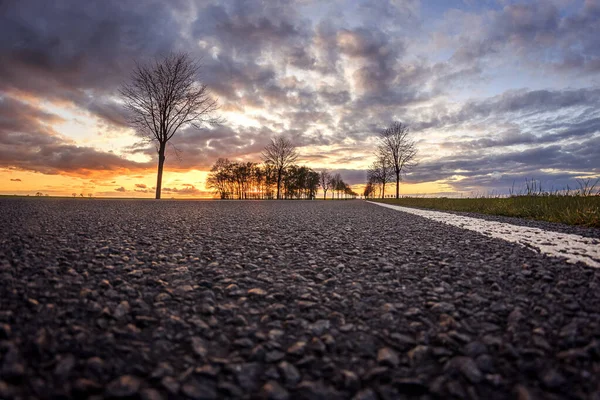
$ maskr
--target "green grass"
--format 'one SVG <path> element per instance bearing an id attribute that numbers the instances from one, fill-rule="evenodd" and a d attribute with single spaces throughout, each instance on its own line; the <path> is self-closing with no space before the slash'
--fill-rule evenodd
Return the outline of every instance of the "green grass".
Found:
<path id="1" fill-rule="evenodd" d="M 376 201 L 410 207 L 416 207 L 430 209 L 488 214 L 523 218 L 591 227 L 600 228 L 600 196 L 580 196 L 549 194 L 541 195 L 522 195 L 503 198 L 497 197 L 489 198 L 415 198 L 409 197 L 397 199 L 373 199 Z"/>

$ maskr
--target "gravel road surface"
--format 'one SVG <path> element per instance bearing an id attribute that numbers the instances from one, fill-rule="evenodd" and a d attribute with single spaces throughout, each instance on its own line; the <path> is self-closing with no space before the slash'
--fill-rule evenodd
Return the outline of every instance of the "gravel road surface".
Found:
<path id="1" fill-rule="evenodd" d="M 59 199 L 0 199 L 0 399 L 59 398 L 209 399 L 224 398 L 307 399 L 434 399 L 439 398 L 600 399 L 600 270 L 544 256 L 511 243 L 416 216 L 357 201 L 220 202 Z"/>
<path id="2" fill-rule="evenodd" d="M 405 207 L 377 202 L 368 203 L 423 217 L 431 220 L 474 231 L 492 237 L 519 244 L 533 249 L 547 255 L 564 258 L 573 263 L 581 262 L 593 267 L 600 268 L 600 239 L 587 236 L 581 236 L 576 234 L 552 231 L 526 226 L 517 225 L 501 222 L 437 211 Z"/>

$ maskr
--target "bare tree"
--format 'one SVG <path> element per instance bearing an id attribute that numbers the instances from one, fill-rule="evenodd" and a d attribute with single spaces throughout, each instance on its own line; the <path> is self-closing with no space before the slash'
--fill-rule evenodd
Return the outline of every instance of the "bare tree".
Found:
<path id="1" fill-rule="evenodd" d="M 380 133 L 379 140 L 378 150 L 381 155 L 389 159 L 395 174 L 396 182 L 396 198 L 399 198 L 399 189 L 401 174 L 412 167 L 416 165 L 415 159 L 417 152 L 415 142 L 409 137 L 409 127 L 399 122 L 393 122 L 391 125 Z"/>
<path id="2" fill-rule="evenodd" d="M 340 174 L 338 173 L 337 173 L 333 175 L 330 175 L 329 184 L 330 187 L 332 192 L 332 201 L 334 198 L 335 192 L 340 185 L 343 181 Z"/>
<path id="3" fill-rule="evenodd" d="M 347 185 L 343 180 L 340 174 L 336 173 L 330 177 L 329 184 L 330 188 L 332 191 L 332 199 L 334 199 L 334 195 L 336 191 L 337 193 L 337 198 L 340 199 L 340 194 L 345 191 Z"/>
<path id="4" fill-rule="evenodd" d="M 392 168 L 391 164 L 388 159 L 383 153 L 379 153 L 375 162 L 371 166 L 368 171 L 367 175 L 369 183 L 375 184 L 381 188 L 381 198 L 385 198 L 385 190 L 386 184 L 392 182 L 394 172 Z"/>
<path id="5" fill-rule="evenodd" d="M 330 187 L 330 183 L 331 177 L 328 171 L 326 170 L 322 170 L 319 175 L 320 179 L 320 184 L 324 192 L 324 194 L 323 199 L 326 200 L 326 194 Z"/>
<path id="6" fill-rule="evenodd" d="M 179 129 L 191 126 L 199 128 L 206 123 L 217 123 L 219 119 L 213 118 L 214 112 L 218 109 L 216 100 L 212 99 L 206 85 L 196 81 L 201 66 L 185 53 L 178 53 L 155 59 L 153 64 L 145 65 L 137 64 L 131 78 L 131 82 L 122 86 L 120 93 L 130 114 L 129 123 L 147 138 L 155 143 L 158 154 L 158 165 L 156 191 L 156 199 L 160 199 L 166 147 L 169 141 Z"/>
<path id="7" fill-rule="evenodd" d="M 275 169 L 277 181 L 276 199 L 280 199 L 280 190 L 283 176 L 286 169 L 294 163 L 298 159 L 298 154 L 295 147 L 292 142 L 280 136 L 276 139 L 272 139 L 270 144 L 266 146 L 262 153 L 262 157 L 265 164 L 272 165 Z"/>
<path id="8" fill-rule="evenodd" d="M 363 196 L 367 199 L 373 195 L 374 191 L 373 183 L 370 181 L 368 181 L 366 186 L 365 187 L 363 192 Z"/>

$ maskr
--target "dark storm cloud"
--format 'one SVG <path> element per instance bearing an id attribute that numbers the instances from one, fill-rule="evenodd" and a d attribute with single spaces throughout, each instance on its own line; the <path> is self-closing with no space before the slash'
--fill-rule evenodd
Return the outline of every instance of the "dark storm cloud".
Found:
<path id="1" fill-rule="evenodd" d="M 86 109 L 101 119 L 114 126 L 127 127 L 129 126 L 127 120 L 127 111 L 119 104 L 114 101 L 114 100 L 103 97 L 98 97 L 100 98 L 92 99 L 84 104 Z"/>
<path id="2" fill-rule="evenodd" d="M 437 180 L 444 182 L 452 186 L 455 190 L 464 191 L 486 188 L 502 188 L 505 192 L 514 182 L 518 186 L 523 184 L 526 179 L 533 179 L 555 183 L 557 190 L 568 184 L 573 185 L 577 177 L 584 175 L 600 174 L 600 166 L 597 161 L 600 157 L 600 135 L 579 142 L 568 145 L 551 145 L 540 147 L 535 147 L 521 151 L 515 150 L 502 153 L 483 152 L 479 151 L 463 152 L 459 156 L 445 157 L 422 163 L 407 176 L 407 180 L 411 182 L 427 182 Z M 458 180 L 455 176 L 463 177 Z M 581 171 L 587 171 L 583 175 Z"/>
<path id="3" fill-rule="evenodd" d="M 203 76 L 205 81 L 213 92 L 224 100 L 234 100 L 238 99 L 237 92 L 248 92 L 249 97 L 259 91 L 264 87 L 275 82 L 276 73 L 272 66 L 261 66 L 252 61 L 240 61 L 233 59 L 229 54 L 221 54 L 218 60 L 203 60 L 204 71 Z"/>
<path id="4" fill-rule="evenodd" d="M 435 161 L 422 163 L 411 175 L 411 179 L 415 179 L 420 182 L 424 182 L 430 180 L 446 178 L 455 175 L 480 175 L 491 174 L 496 171 L 501 173 L 513 171 L 511 172 L 533 173 L 542 169 L 548 169 L 552 168 L 576 170 L 599 170 L 594 160 L 589 157 L 580 157 L 573 153 L 574 149 L 567 146 L 552 145 L 543 147 L 538 147 L 520 151 L 513 151 L 497 154 L 474 152 L 466 152 L 458 156 L 441 158 Z M 598 139 L 591 139 L 583 143 L 588 146 L 593 144 Z M 582 145 L 575 148 L 580 150 Z"/>
<path id="5" fill-rule="evenodd" d="M 45 129 L 45 126 L 50 124 L 64 122 L 63 118 L 55 114 L 45 112 L 28 104 L 7 96 L 0 95 L 0 137 L 7 141 L 10 132 L 20 132 L 38 129 Z M 17 141 L 19 138 L 15 138 Z"/>
<path id="6" fill-rule="evenodd" d="M 124 159 L 115 154 L 98 151 L 92 148 L 60 143 L 42 146 L 37 148 L 27 148 L 23 146 L 6 146 L 0 142 L 0 166 L 7 167 L 13 167 L 24 170 L 28 170 L 50 174 L 65 174 L 81 176 L 92 176 L 98 173 L 129 173 L 133 171 L 142 171 L 153 166 L 153 163 L 138 163 Z"/>
<path id="7" fill-rule="evenodd" d="M 581 88 L 583 89 L 557 91 L 545 90 L 526 91 L 526 90 L 509 91 L 502 94 L 485 100 L 481 102 L 470 102 L 465 105 L 458 116 L 458 120 L 467 120 L 474 117 L 484 117 L 494 114 L 513 113 L 542 112 L 551 112 L 560 109 L 579 106 L 595 106 L 600 104 L 600 89 L 594 88 Z"/>
<path id="8" fill-rule="evenodd" d="M 14 88 L 52 97 L 77 98 L 81 90 L 90 89 L 101 91 L 110 91 L 115 89 L 130 69 L 134 60 L 171 51 L 182 45 L 174 12 L 179 2 L 147 1 L 142 8 L 139 3 L 110 0 L 99 2 L 61 1 L 53 2 L 30 0 L 9 1 L 3 2 L 0 17 L 0 34 L 3 39 L 0 43 L 0 91 Z"/>
<path id="9" fill-rule="evenodd" d="M 332 87 L 326 86 L 319 89 L 318 93 L 326 103 L 332 106 L 344 105 L 350 101 L 350 93 L 346 90 L 336 90 Z"/>
<path id="10" fill-rule="evenodd" d="M 307 69 L 307 70 L 315 68 L 316 64 L 316 57 L 312 54 L 304 47 L 298 45 L 289 49 L 286 54 L 286 60 L 289 65 L 302 69 Z"/>
<path id="11" fill-rule="evenodd" d="M 423 118 L 409 122 L 412 128 L 418 131 L 428 129 L 460 125 L 469 122 L 492 118 L 488 123 L 492 123 L 504 120 L 526 117 L 544 117 L 544 115 L 566 110 L 579 111 L 581 115 L 572 115 L 571 118 L 577 118 L 576 124 L 585 129 L 585 125 L 594 127 L 595 111 L 600 103 L 600 88 L 582 88 L 580 89 L 556 90 L 513 90 L 482 100 L 471 100 L 466 102 L 458 111 L 450 113 L 442 109 L 434 118 L 427 119 Z M 555 128 L 565 127 L 576 128 L 571 121 L 566 120 L 560 121 L 554 121 L 552 117 L 543 127 L 539 126 L 537 130 L 541 133 L 545 133 Z"/>
<path id="12" fill-rule="evenodd" d="M 562 13 L 552 1 L 529 2 L 524 4 L 509 4 L 500 11 L 492 14 L 490 20 L 485 22 L 486 31 L 475 35 L 462 37 L 461 45 L 454 54 L 454 60 L 467 63 L 472 63 L 484 57 L 509 49 L 523 59 L 538 65 L 550 64 L 556 68 L 578 72 L 600 72 L 600 44 L 596 39 L 600 34 L 600 3 L 596 0 L 586 0 L 572 13 Z"/>
<path id="13" fill-rule="evenodd" d="M 522 133 L 518 131 L 507 131 L 493 138 L 484 138 L 465 141 L 461 143 L 455 144 L 455 147 L 462 147 L 468 149 L 489 149 L 495 147 L 502 147 L 520 145 L 537 145 L 556 143 L 560 143 L 565 140 L 574 139 L 583 139 L 600 132 L 600 118 L 595 118 L 590 120 L 586 120 L 576 123 L 571 123 L 545 124 L 548 129 L 544 132 L 560 129 L 560 133 L 556 133 L 552 134 L 548 133 L 538 136 L 531 133 Z"/>
<path id="14" fill-rule="evenodd" d="M 102 152 L 89 147 L 80 146 L 67 142 L 49 127 L 49 124 L 62 121 L 60 117 L 42 111 L 20 101 L 7 97 L 1 97 L 0 102 L 0 166 L 9 167 L 51 174 L 58 174 L 62 173 L 85 176 L 91 175 L 96 171 L 127 171 L 144 170 L 149 164 L 139 163 L 124 159 L 112 153 Z"/>
<path id="15" fill-rule="evenodd" d="M 226 49 L 232 49 L 245 54 L 257 56 L 268 46 L 273 46 L 277 47 L 295 42 L 297 38 L 303 35 L 305 30 L 304 23 L 300 20 L 293 3 L 289 1 L 267 2 L 262 2 L 238 0 L 207 5 L 199 10 L 197 18 L 192 27 L 192 34 L 197 38 L 203 40 L 213 39 Z"/>

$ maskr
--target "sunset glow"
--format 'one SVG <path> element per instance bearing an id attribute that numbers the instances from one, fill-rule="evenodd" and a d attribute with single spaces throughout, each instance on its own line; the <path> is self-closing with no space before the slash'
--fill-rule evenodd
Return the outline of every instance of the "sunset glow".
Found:
<path id="1" fill-rule="evenodd" d="M 366 170 L 372 162 L 377 133 L 392 121 L 402 121 L 410 127 L 418 146 L 418 166 L 404 177 L 401 195 L 458 195 L 474 193 L 506 192 L 513 184 L 536 178 L 547 187 L 573 186 L 577 178 L 600 177 L 600 1 L 433 1 L 401 0 L 311 1 L 220 1 L 136 2 L 39 2 L 27 0 L 0 5 L 0 194 L 33 195 L 37 192 L 57 196 L 152 197 L 156 181 L 156 149 L 128 126 L 118 89 L 129 77 L 135 61 L 144 62 L 172 51 L 185 51 L 202 62 L 202 78 L 219 102 L 223 125 L 198 130 L 189 126 L 176 134 L 168 151 L 163 184 L 163 198 L 197 198 L 214 196 L 205 186 L 208 169 L 221 156 L 237 161 L 261 161 L 260 153 L 271 138 L 282 135 L 291 139 L 298 148 L 300 165 L 337 172 L 359 193 L 366 181 Z"/>

